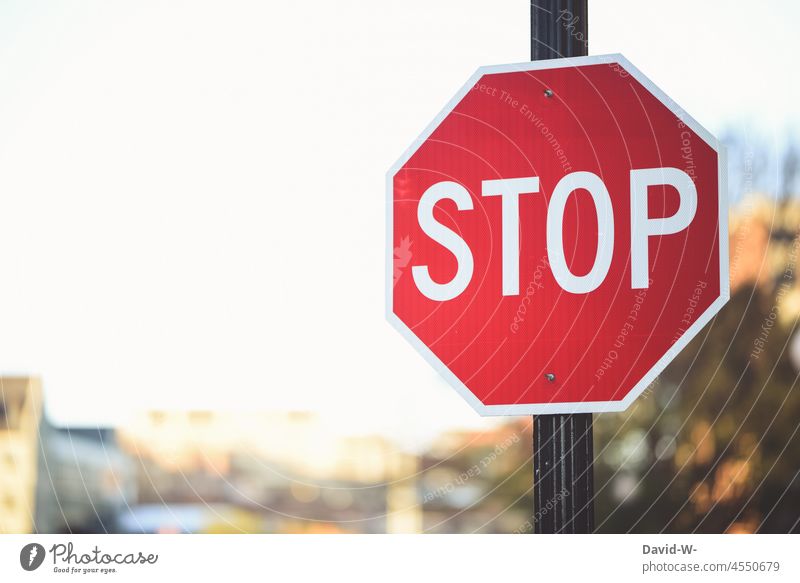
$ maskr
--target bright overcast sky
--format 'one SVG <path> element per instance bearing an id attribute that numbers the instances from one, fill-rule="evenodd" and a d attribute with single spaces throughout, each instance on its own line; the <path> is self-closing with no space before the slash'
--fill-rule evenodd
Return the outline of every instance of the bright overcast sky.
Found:
<path id="1" fill-rule="evenodd" d="M 50 414 L 58 423 L 116 423 L 130 411 L 157 408 L 314 409 L 345 430 L 418 437 L 445 427 L 485 424 L 384 320 L 384 172 L 479 65 L 527 60 L 529 53 L 527 1 L 406 0 L 402 2 L 81 1 L 5 1 L 0 6 L 0 372 L 42 375 Z M 591 54 L 622 52 L 696 118 L 714 131 L 747 118 L 768 132 L 798 118 L 799 97 L 795 29 L 800 17 L 797 2 L 627 2 L 594 0 L 590 20 Z"/>

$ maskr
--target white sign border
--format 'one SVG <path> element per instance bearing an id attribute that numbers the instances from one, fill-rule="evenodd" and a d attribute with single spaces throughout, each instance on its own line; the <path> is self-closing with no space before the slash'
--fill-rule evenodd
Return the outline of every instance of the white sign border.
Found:
<path id="1" fill-rule="evenodd" d="M 625 410 L 656 378 L 675 357 L 721 309 L 730 298 L 729 279 L 727 164 L 725 148 L 714 136 L 681 108 L 621 54 L 611 54 L 496 65 L 479 67 L 476 71 L 388 171 L 386 177 L 386 318 L 428 362 L 480 415 L 488 416 L 615 412 Z M 393 311 L 393 264 L 394 252 L 393 229 L 393 177 L 482 77 L 487 74 L 532 71 L 613 63 L 618 64 L 718 153 L 719 254 L 720 262 L 720 295 L 695 321 L 629 392 L 624 399 L 616 401 L 528 404 L 484 405 L 462 382 L 414 333 Z"/>

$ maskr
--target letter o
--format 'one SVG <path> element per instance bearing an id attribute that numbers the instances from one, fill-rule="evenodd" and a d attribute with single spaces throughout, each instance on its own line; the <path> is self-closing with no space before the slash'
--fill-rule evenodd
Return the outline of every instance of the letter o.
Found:
<path id="1" fill-rule="evenodd" d="M 547 214 L 547 250 L 552 272 L 556 280 L 565 291 L 576 294 L 584 294 L 595 290 L 604 280 L 610 267 L 614 244 L 614 226 L 613 209 L 608 191 L 600 178 L 591 172 L 579 171 L 564 176 L 556 186 L 551 197 Z M 570 195 L 577 189 L 584 189 L 589 192 L 594 203 L 598 225 L 597 251 L 592 268 L 586 275 L 576 276 L 570 270 L 566 261 L 563 245 L 563 217 L 566 204 Z"/>

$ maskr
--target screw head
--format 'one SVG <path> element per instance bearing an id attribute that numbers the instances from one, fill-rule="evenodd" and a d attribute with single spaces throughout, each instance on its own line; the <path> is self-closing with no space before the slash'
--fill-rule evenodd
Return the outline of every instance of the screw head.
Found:
<path id="1" fill-rule="evenodd" d="M 545 376 L 546 380 L 550 382 L 554 382 L 556 378 L 555 374 L 553 373 L 547 373 L 543 376 Z"/>
<path id="2" fill-rule="evenodd" d="M 554 92 L 550 89 L 548 88 L 544 90 L 544 93 L 545 97 L 550 98 L 554 95 Z"/>

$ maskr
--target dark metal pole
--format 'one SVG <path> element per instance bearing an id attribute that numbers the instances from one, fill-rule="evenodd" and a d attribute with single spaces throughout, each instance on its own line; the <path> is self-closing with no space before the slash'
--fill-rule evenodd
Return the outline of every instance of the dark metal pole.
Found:
<path id="1" fill-rule="evenodd" d="M 587 0 L 531 0 L 531 60 L 540 60 L 565 57 L 584 56 L 588 54 L 588 17 Z"/>
<path id="2" fill-rule="evenodd" d="M 593 414 L 538 415 L 533 417 L 534 514 L 533 527 L 535 533 L 591 533 L 594 529 L 593 434 Z M 531 0 L 531 59 L 535 60 L 588 55 L 588 17 L 587 0 Z"/>

